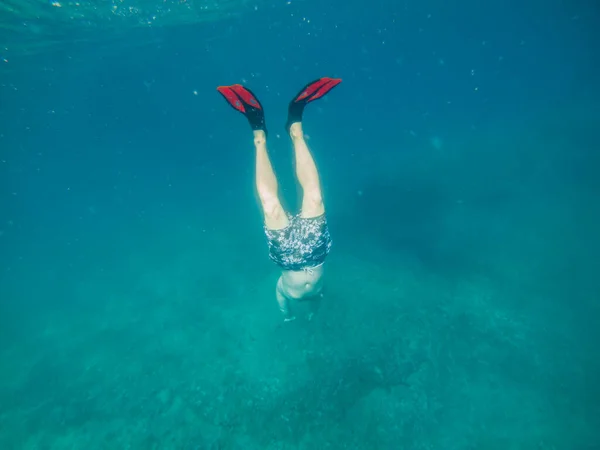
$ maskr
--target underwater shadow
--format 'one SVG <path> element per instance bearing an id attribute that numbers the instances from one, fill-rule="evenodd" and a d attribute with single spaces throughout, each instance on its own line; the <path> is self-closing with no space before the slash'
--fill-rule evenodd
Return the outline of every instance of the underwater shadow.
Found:
<path id="1" fill-rule="evenodd" d="M 474 236 L 468 224 L 468 214 L 461 218 L 461 206 L 456 197 L 440 182 L 434 179 L 420 179 L 398 176 L 395 180 L 373 179 L 367 182 L 344 223 L 343 239 L 348 239 L 352 235 L 363 234 L 368 242 L 378 247 L 381 254 L 389 254 L 390 259 L 414 261 L 428 270 L 445 275 L 457 275 L 480 270 L 478 239 L 482 236 Z M 464 220 L 465 227 L 456 225 Z"/>
<path id="2" fill-rule="evenodd" d="M 255 430 L 253 438 L 265 446 L 273 442 L 284 442 L 295 446 L 300 444 L 307 435 L 320 436 L 326 435 L 332 427 L 345 422 L 348 415 L 356 406 L 361 411 L 359 403 L 374 391 L 379 389 L 391 396 L 394 389 L 403 387 L 407 389 L 412 389 L 411 376 L 417 373 L 427 362 L 426 358 L 405 348 L 401 340 L 395 338 L 388 341 L 355 349 L 349 354 L 341 356 L 329 354 L 307 355 L 306 360 L 311 377 L 299 386 L 280 394 L 245 425 L 250 429 Z"/>

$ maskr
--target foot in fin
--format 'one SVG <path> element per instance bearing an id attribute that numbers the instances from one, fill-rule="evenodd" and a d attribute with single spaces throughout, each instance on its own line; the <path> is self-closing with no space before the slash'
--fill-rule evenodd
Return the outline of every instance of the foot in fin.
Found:
<path id="1" fill-rule="evenodd" d="M 266 134 L 267 132 L 263 107 L 254 94 L 248 89 L 239 84 L 235 84 L 230 86 L 220 86 L 216 89 L 234 109 L 245 115 L 253 131 L 254 130 L 263 130 Z"/>
<path id="2" fill-rule="evenodd" d="M 290 103 L 288 109 L 288 117 L 285 128 L 289 132 L 291 125 L 297 122 L 301 122 L 304 108 L 307 104 L 324 96 L 325 95 L 336 86 L 341 83 L 342 80 L 338 78 L 323 77 L 308 84 L 298 93 Z"/>

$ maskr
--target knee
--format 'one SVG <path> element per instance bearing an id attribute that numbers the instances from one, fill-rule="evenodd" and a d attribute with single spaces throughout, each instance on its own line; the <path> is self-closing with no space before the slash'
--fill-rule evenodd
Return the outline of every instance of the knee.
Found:
<path id="1" fill-rule="evenodd" d="M 264 195 L 259 192 L 259 195 L 264 214 L 265 216 L 275 220 L 279 220 L 286 215 L 277 196 L 269 194 L 264 194 Z"/>
<path id="2" fill-rule="evenodd" d="M 315 187 L 314 189 L 310 189 L 305 193 L 305 197 L 307 201 L 311 204 L 316 205 L 321 205 L 323 204 L 323 200 L 322 195 L 319 188 Z"/>
<path id="3" fill-rule="evenodd" d="M 269 189 L 265 187 L 258 186 L 257 192 L 261 204 L 265 212 L 270 211 L 276 209 L 277 205 L 279 204 L 279 200 L 276 194 Z"/>
<path id="4" fill-rule="evenodd" d="M 320 210 L 324 208 L 323 199 L 319 189 L 317 188 L 313 190 L 306 189 L 304 193 L 303 204 L 303 209 L 309 208 L 312 210 Z"/>

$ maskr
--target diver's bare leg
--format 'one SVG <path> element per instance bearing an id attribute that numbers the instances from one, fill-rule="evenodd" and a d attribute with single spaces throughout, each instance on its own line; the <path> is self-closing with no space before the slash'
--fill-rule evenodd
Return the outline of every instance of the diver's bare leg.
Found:
<path id="1" fill-rule="evenodd" d="M 253 131 L 254 135 L 254 143 L 256 151 L 256 187 L 263 211 L 266 228 L 275 230 L 285 228 L 289 223 L 288 218 L 282 206 L 278 196 L 278 183 L 268 155 L 266 143 L 266 136 L 265 132 L 261 130 Z"/>
<path id="2" fill-rule="evenodd" d="M 303 195 L 301 216 L 305 218 L 311 218 L 320 216 L 324 214 L 325 210 L 323 202 L 319 176 L 314 160 L 305 141 L 301 122 L 296 122 L 290 125 L 290 136 L 293 143 L 295 156 L 296 174 L 298 180 L 303 190 Z"/>

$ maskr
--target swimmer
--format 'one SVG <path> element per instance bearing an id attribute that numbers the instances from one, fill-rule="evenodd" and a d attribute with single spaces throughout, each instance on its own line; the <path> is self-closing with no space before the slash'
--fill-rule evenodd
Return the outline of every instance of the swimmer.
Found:
<path id="1" fill-rule="evenodd" d="M 319 175 L 315 163 L 305 140 L 302 123 L 303 112 L 306 105 L 322 97 L 341 82 L 341 79 L 324 77 L 307 84 L 289 103 L 287 120 L 285 128 L 292 140 L 294 151 L 296 175 L 302 190 L 302 202 L 300 214 L 292 215 L 284 210 L 278 195 L 278 183 L 268 155 L 266 142 L 267 132 L 263 107 L 255 95 L 248 89 L 238 84 L 216 88 L 231 106 L 246 117 L 252 129 L 256 154 L 256 186 L 264 217 L 264 228 L 269 250 L 269 257 L 281 268 L 282 273 L 277 282 L 275 292 L 277 300 L 285 322 L 296 319 L 290 301 L 311 300 L 316 308 L 322 295 L 323 285 L 324 263 L 331 247 L 331 239 L 327 223 Z"/>

